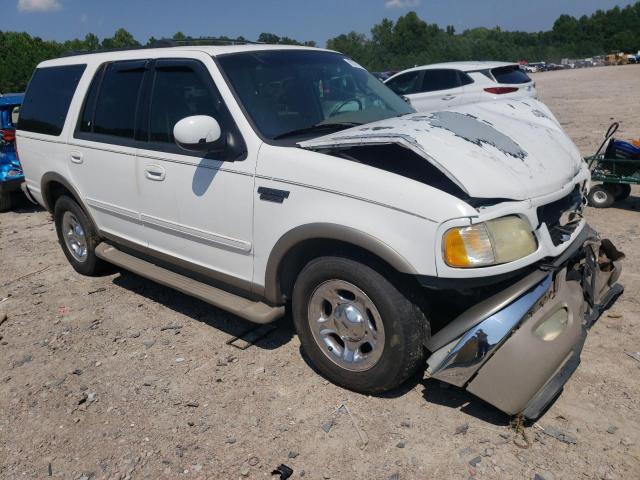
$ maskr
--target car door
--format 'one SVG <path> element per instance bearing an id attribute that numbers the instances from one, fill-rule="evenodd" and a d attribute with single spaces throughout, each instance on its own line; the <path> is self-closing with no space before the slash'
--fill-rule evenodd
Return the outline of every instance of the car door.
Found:
<path id="1" fill-rule="evenodd" d="M 461 83 L 457 70 L 451 69 L 425 69 L 423 72 L 422 84 L 419 92 L 409 97 L 414 108 L 419 111 L 433 111 L 444 110 L 463 101 L 464 88 Z"/>
<path id="2" fill-rule="evenodd" d="M 78 123 L 69 142 L 69 170 L 72 182 L 78 189 L 100 229 L 105 232 L 145 247 L 139 213 L 138 187 L 136 180 L 136 158 L 135 133 L 138 116 L 138 102 L 144 78 L 147 74 L 149 61 L 145 60 L 109 62 L 101 65 L 94 76 L 81 109 Z"/>
<path id="3" fill-rule="evenodd" d="M 385 84 L 387 86 L 398 95 L 408 99 L 411 104 L 413 104 L 412 99 L 414 95 L 420 92 L 422 79 L 422 71 L 418 70 L 414 70 L 408 72 L 399 74 L 386 81 Z"/>
<path id="4" fill-rule="evenodd" d="M 151 254 L 160 254 L 165 260 L 192 270 L 203 266 L 206 272 L 231 283 L 239 278 L 241 282 L 252 280 L 252 235 L 253 193 L 255 162 L 247 159 L 243 140 L 207 68 L 216 68 L 210 58 L 211 66 L 207 67 L 199 60 L 190 58 L 156 60 L 153 69 L 153 77 L 145 110 L 147 118 L 143 121 L 147 144 L 139 149 L 137 157 L 137 175 L 142 223 Z M 215 118 L 221 126 L 223 145 L 205 154 L 182 149 L 174 142 L 173 129 L 178 120 L 195 115 L 206 115 Z"/>

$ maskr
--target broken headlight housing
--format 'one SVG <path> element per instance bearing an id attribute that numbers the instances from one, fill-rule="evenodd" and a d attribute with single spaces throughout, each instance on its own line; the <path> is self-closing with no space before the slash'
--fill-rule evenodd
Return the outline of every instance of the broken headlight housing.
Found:
<path id="1" fill-rule="evenodd" d="M 528 222 L 517 216 L 506 216 L 473 225 L 449 229 L 443 236 L 443 257 L 447 265 L 456 268 L 471 268 L 495 265 L 506 263 L 522 258 L 533 253 L 537 250 L 537 242 Z"/>

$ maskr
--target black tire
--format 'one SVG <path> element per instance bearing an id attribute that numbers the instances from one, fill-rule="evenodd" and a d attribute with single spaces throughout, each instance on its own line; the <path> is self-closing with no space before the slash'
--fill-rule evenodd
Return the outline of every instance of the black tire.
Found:
<path id="1" fill-rule="evenodd" d="M 423 342 L 430 334 L 429 323 L 421 309 L 396 288 L 393 284 L 377 271 L 359 262 L 341 257 L 320 257 L 307 264 L 299 274 L 294 287 L 292 299 L 292 310 L 294 322 L 303 350 L 315 368 L 330 381 L 345 388 L 362 393 L 376 393 L 394 389 L 416 373 L 420 368 L 424 368 L 425 353 Z M 336 364 L 323 349 L 333 352 L 331 348 L 317 342 L 311 329 L 308 311 L 311 298 L 318 287 L 326 282 L 336 280 L 349 282 L 365 293 L 373 303 L 378 312 L 384 328 L 384 344 L 381 355 L 374 365 L 364 371 L 351 371 Z"/>
<path id="2" fill-rule="evenodd" d="M 624 200 L 630 196 L 631 192 L 631 185 L 629 184 L 617 184 L 617 189 L 614 196 L 615 197 L 615 201 L 620 201 Z"/>
<path id="3" fill-rule="evenodd" d="M 603 185 L 596 185 L 591 188 L 588 195 L 588 201 L 591 206 L 595 208 L 607 208 L 611 206 L 615 201 L 615 197 L 612 191 L 608 188 Z"/>
<path id="4" fill-rule="evenodd" d="M 62 249 L 69 262 L 78 273 L 89 276 L 95 276 L 103 272 L 108 267 L 107 263 L 100 259 L 95 254 L 95 248 L 100 243 L 100 239 L 92 223 L 79 205 L 72 199 L 66 196 L 61 196 L 56 200 L 54 211 L 54 218 L 58 239 Z M 65 240 L 62 224 L 64 216 L 66 212 L 70 212 L 77 220 L 84 232 L 84 236 L 86 240 L 86 258 L 81 261 L 74 257 Z"/>
<path id="5" fill-rule="evenodd" d="M 0 212 L 5 212 L 10 210 L 12 205 L 12 200 L 11 193 L 5 192 L 0 192 Z"/>

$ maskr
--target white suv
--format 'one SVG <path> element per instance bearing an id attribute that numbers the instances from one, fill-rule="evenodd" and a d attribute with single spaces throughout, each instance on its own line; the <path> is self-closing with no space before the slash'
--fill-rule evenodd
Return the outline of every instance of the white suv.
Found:
<path id="1" fill-rule="evenodd" d="M 534 83 L 518 64 L 499 62 L 485 62 L 449 62 L 416 67 L 398 73 L 383 82 L 399 95 L 405 97 L 417 111 L 436 111 L 470 103 L 497 100 L 531 98 L 538 98 Z"/>
<path id="2" fill-rule="evenodd" d="M 144 49 L 73 56 L 40 63 L 27 89 L 17 134 L 19 154 L 26 173 L 26 193 L 53 213 L 60 243 L 71 265 L 81 274 L 96 275 L 110 262 L 258 323 L 274 322 L 290 307 L 302 347 L 319 372 L 339 385 L 365 393 L 392 389 L 427 366 L 429 375 L 470 391 L 508 413 L 535 417 L 552 400 L 576 366 L 587 329 L 623 289 L 617 284 L 620 254 L 586 225 L 581 213 L 590 173 L 577 150 L 545 107 L 539 103 L 478 104 L 433 114 L 416 114 L 405 102 L 356 63 L 338 53 L 319 49 L 251 45 Z"/>

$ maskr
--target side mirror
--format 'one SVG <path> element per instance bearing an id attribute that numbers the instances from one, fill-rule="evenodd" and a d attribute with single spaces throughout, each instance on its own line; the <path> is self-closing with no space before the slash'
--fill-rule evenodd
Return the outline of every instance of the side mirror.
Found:
<path id="1" fill-rule="evenodd" d="M 173 130 L 174 138 L 177 145 L 184 149 L 194 151 L 208 151 L 220 145 L 216 144 L 221 139 L 222 135 L 221 129 L 219 123 L 213 117 L 202 115 L 197 115 L 184 118 L 176 123 Z"/>

